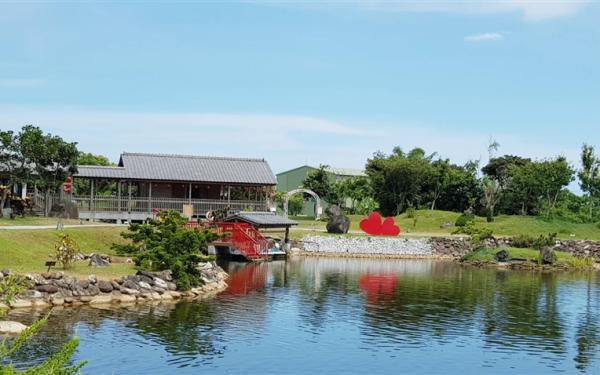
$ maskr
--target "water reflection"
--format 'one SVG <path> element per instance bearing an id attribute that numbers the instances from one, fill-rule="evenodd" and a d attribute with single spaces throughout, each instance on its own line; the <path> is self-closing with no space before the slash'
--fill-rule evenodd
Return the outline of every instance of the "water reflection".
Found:
<path id="1" fill-rule="evenodd" d="M 403 372 L 448 373 L 580 372 L 597 373 L 600 368 L 600 279 L 597 273 L 535 273 L 464 267 L 450 262 L 320 258 L 295 258 L 288 261 L 257 264 L 223 263 L 231 276 L 229 290 L 212 300 L 190 303 L 146 305 L 114 310 L 86 308 L 56 310 L 44 331 L 17 359 L 20 364 L 40 361 L 76 333 L 83 340 L 77 358 L 90 360 L 86 373 L 172 373 L 175 368 L 182 373 L 197 373 L 199 367 L 211 373 L 297 373 L 318 372 L 376 373 Z M 34 320 L 33 316 L 22 315 L 19 320 Z"/>

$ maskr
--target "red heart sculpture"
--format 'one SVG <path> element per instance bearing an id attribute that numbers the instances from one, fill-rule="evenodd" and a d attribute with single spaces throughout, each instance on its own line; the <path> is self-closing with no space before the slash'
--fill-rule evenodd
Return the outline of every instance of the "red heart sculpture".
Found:
<path id="1" fill-rule="evenodd" d="M 379 213 L 374 211 L 370 214 L 368 218 L 361 220 L 360 224 L 360 228 L 366 233 L 371 235 L 375 235 L 396 236 L 400 234 L 400 228 L 396 226 L 393 218 L 389 217 L 382 221 L 382 217 Z"/>

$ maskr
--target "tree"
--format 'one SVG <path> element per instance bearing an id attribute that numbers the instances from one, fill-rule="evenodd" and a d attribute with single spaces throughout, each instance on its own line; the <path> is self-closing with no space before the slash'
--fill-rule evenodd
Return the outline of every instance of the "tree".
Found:
<path id="1" fill-rule="evenodd" d="M 416 148 L 406 154 L 397 146 L 389 156 L 379 152 L 374 154 L 373 158 L 368 160 L 366 170 L 372 184 L 375 199 L 384 215 L 397 215 L 401 213 L 408 207 L 418 206 L 422 197 L 423 187 L 431 170 L 430 164 L 435 154 L 427 156 L 422 149 Z"/>
<path id="2" fill-rule="evenodd" d="M 201 230 L 184 227 L 188 220 L 176 211 L 161 211 L 156 219 L 150 220 L 143 224 L 130 224 L 129 231 L 120 234 L 124 238 L 132 241 L 126 245 L 115 244 L 111 247 L 120 254 L 133 254 L 135 263 L 140 268 L 153 271 L 171 270 L 177 281 L 177 286 L 183 291 L 202 284 L 201 274 L 197 267 L 207 253 L 208 243 L 218 238 L 216 234 L 209 230 Z"/>
<path id="3" fill-rule="evenodd" d="M 9 182 L 9 187 L 19 183 L 35 183 L 37 187 L 49 193 L 55 192 L 62 184 L 66 178 L 77 171 L 77 161 L 78 153 L 76 143 L 64 141 L 61 137 L 50 134 L 44 134 L 41 129 L 32 125 L 26 125 L 16 134 L 12 131 L 0 131 L 0 166 L 7 175 Z M 2 196 L 2 206 L 3 208 L 7 197 L 5 192 Z"/>
<path id="4" fill-rule="evenodd" d="M 303 195 L 298 193 L 291 196 L 288 201 L 288 213 L 293 216 L 299 215 L 302 211 L 304 207 L 304 203 L 305 201 Z M 279 209 L 283 211 L 284 210 L 285 198 L 287 194 L 286 192 L 277 192 L 274 197 L 275 202 L 276 202 Z"/>
<path id="5" fill-rule="evenodd" d="M 482 180 L 483 202 L 484 206 L 486 209 L 486 217 L 488 222 L 492 222 L 494 219 L 495 211 L 495 207 L 499 200 L 501 196 L 502 188 L 498 180 L 488 177 L 484 177 Z"/>
<path id="6" fill-rule="evenodd" d="M 79 153 L 77 160 L 78 165 L 83 165 L 106 166 L 112 166 L 116 164 L 110 162 L 107 156 L 94 154 L 90 153 L 80 152 Z"/>
<path id="7" fill-rule="evenodd" d="M 330 166 L 324 165 L 320 165 L 318 169 L 311 171 L 303 182 L 301 187 L 311 190 L 316 193 L 319 197 L 325 200 L 330 203 L 337 202 L 338 198 L 332 189 L 332 184 L 329 173 L 326 169 Z"/>
<path id="8" fill-rule="evenodd" d="M 94 154 L 90 153 L 80 152 L 77 159 L 77 165 L 109 166 L 114 166 L 115 164 L 110 162 L 107 156 Z M 117 190 L 117 182 L 111 181 L 100 183 L 99 180 L 94 189 L 96 195 L 108 195 L 115 194 L 115 190 Z M 75 179 L 73 183 L 75 193 L 81 195 L 89 195 L 91 192 L 90 180 L 84 179 Z"/>
<path id="9" fill-rule="evenodd" d="M 594 147 L 586 144 L 582 146 L 581 162 L 582 166 L 578 174 L 581 189 L 586 193 L 588 200 L 589 216 L 589 220 L 592 221 L 594 216 L 594 202 L 600 190 L 600 160 L 595 153 Z"/>

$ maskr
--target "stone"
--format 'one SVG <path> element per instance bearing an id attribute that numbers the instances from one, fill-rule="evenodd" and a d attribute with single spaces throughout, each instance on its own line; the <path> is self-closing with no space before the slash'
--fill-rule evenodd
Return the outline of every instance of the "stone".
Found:
<path id="1" fill-rule="evenodd" d="M 343 234 L 348 233 L 350 226 L 350 220 L 347 216 L 341 215 L 331 216 L 328 221 L 326 227 L 328 233 Z"/>
<path id="2" fill-rule="evenodd" d="M 111 303 L 113 298 L 112 295 L 108 294 L 106 295 L 98 295 L 93 297 L 89 302 L 91 304 L 107 304 Z"/>
<path id="3" fill-rule="evenodd" d="M 91 296 L 95 296 L 99 294 L 100 292 L 99 288 L 95 285 L 90 285 L 87 289 L 87 295 Z"/>
<path id="4" fill-rule="evenodd" d="M 94 297 L 86 295 L 87 296 L 81 296 L 79 299 L 79 301 L 86 303 L 90 302 Z"/>
<path id="5" fill-rule="evenodd" d="M 153 286 L 152 289 L 153 291 L 158 293 L 162 295 L 165 291 L 165 289 L 155 286 Z"/>
<path id="6" fill-rule="evenodd" d="M 36 286 L 36 290 L 40 292 L 52 294 L 56 293 L 60 290 L 59 289 L 57 286 L 48 284 L 46 285 L 40 285 Z"/>
<path id="7" fill-rule="evenodd" d="M 77 283 L 76 282 L 78 288 L 84 289 L 88 288 L 90 284 L 89 280 L 78 280 Z"/>
<path id="8" fill-rule="evenodd" d="M 69 296 L 70 297 L 65 297 L 64 299 L 64 303 L 69 304 L 70 304 L 74 302 L 74 298 Z"/>
<path id="9" fill-rule="evenodd" d="M 110 261 L 105 257 L 100 256 L 102 255 L 96 254 L 92 254 L 89 259 L 89 261 L 88 265 L 91 267 L 106 267 L 110 266 Z"/>
<path id="10" fill-rule="evenodd" d="M 28 308 L 32 307 L 32 303 L 30 300 L 20 299 L 15 299 L 9 303 L 9 306 L 12 308 Z"/>
<path id="11" fill-rule="evenodd" d="M 342 216 L 343 214 L 342 210 L 341 209 L 338 205 L 332 205 L 326 209 L 326 214 L 331 217 L 336 216 Z"/>
<path id="12" fill-rule="evenodd" d="M 50 299 L 50 303 L 54 306 L 60 306 L 64 305 L 65 301 L 64 298 L 56 297 Z"/>
<path id="13" fill-rule="evenodd" d="M 155 286 L 164 289 L 168 289 L 168 287 L 167 282 L 159 278 L 154 278 L 153 281 Z"/>
<path id="14" fill-rule="evenodd" d="M 91 275 L 88 276 L 88 280 L 90 283 L 91 284 L 96 284 L 98 280 L 97 279 L 96 275 L 91 274 Z"/>
<path id="15" fill-rule="evenodd" d="M 554 251 L 553 248 L 549 247 L 543 247 L 540 251 L 541 259 L 543 264 L 550 264 L 550 265 L 554 264 L 556 260 L 556 256 Z"/>
<path id="16" fill-rule="evenodd" d="M 113 291 L 114 287 L 111 282 L 100 280 L 97 285 L 99 289 L 102 293 L 110 293 Z"/>
<path id="17" fill-rule="evenodd" d="M 502 249 L 495 254 L 495 257 L 498 262 L 507 262 L 509 259 L 509 252 L 504 249 Z"/>
<path id="18" fill-rule="evenodd" d="M 120 290 L 121 293 L 128 295 L 136 295 L 140 294 L 140 291 L 135 289 L 125 288 L 127 287 L 121 287 Z"/>
<path id="19" fill-rule="evenodd" d="M 140 288 L 144 289 L 148 289 L 148 290 L 152 289 L 152 286 L 148 283 L 144 281 L 140 281 L 138 284 Z"/>
<path id="20" fill-rule="evenodd" d="M 154 283 L 153 277 L 149 277 L 144 275 L 138 275 L 140 286 L 142 282 L 143 283 L 150 285 L 151 287 Z"/>
<path id="21" fill-rule="evenodd" d="M 119 289 L 121 284 L 119 284 L 119 282 L 115 280 L 114 280 L 110 282 L 112 283 L 111 284 L 113 288 L 114 289 Z"/>
<path id="22" fill-rule="evenodd" d="M 126 280 L 122 285 L 123 288 L 137 290 L 139 289 L 139 285 L 135 282 L 131 280 Z"/>
<path id="23" fill-rule="evenodd" d="M 19 334 L 29 327 L 21 323 L 13 321 L 0 321 L 0 333 L 9 334 Z"/>
<path id="24" fill-rule="evenodd" d="M 113 298 L 113 302 L 114 301 L 122 303 L 132 303 L 136 302 L 137 298 L 136 297 L 132 295 L 122 294 L 123 295 L 116 296 Z"/>
<path id="25" fill-rule="evenodd" d="M 49 307 L 50 305 L 49 303 L 42 299 L 37 299 L 32 301 L 32 306 L 35 307 Z"/>
<path id="26" fill-rule="evenodd" d="M 181 298 L 181 293 L 176 291 L 167 291 L 163 294 L 166 295 L 168 295 L 174 299 L 178 299 Z"/>
<path id="27" fill-rule="evenodd" d="M 173 291 L 177 290 L 177 285 L 175 283 L 171 282 L 167 282 L 167 289 L 171 291 Z"/>

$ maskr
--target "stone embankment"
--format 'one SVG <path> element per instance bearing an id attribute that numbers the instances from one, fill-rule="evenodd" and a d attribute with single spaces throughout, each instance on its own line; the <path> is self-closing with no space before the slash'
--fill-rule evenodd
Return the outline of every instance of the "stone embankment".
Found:
<path id="1" fill-rule="evenodd" d="M 495 238 L 486 240 L 476 246 L 468 237 L 435 237 L 419 239 L 413 238 L 383 237 L 316 236 L 308 236 L 294 245 L 300 253 L 316 255 L 348 256 L 365 257 L 369 256 L 378 257 L 421 257 L 460 258 L 479 247 L 493 247 L 512 246 L 513 242 L 511 238 Z M 600 262 L 600 241 L 572 240 L 557 240 L 554 250 L 568 252 L 580 257 L 594 257 L 596 262 Z"/>
<path id="2" fill-rule="evenodd" d="M 99 280 L 92 274 L 86 279 L 79 279 L 65 275 L 61 272 L 24 275 L 31 286 L 22 293 L 7 306 L 0 304 L 0 308 L 42 308 L 54 306 L 72 306 L 86 304 L 95 305 L 140 303 L 147 301 L 169 301 L 183 299 L 200 298 L 218 293 L 227 287 L 226 281 L 227 273 L 213 262 L 209 262 L 199 265 L 204 285 L 187 291 L 178 291 L 170 271 L 156 272 L 148 272 L 140 271 L 135 275 L 131 275 L 109 281 Z M 4 271 L 0 273 L 3 277 L 8 276 L 8 272 Z"/>
<path id="3" fill-rule="evenodd" d="M 322 255 L 351 256 L 358 256 L 418 258 L 446 257 L 459 258 L 472 250 L 473 246 L 468 238 L 452 238 L 436 237 L 424 239 L 415 239 L 392 237 L 365 237 L 307 236 L 302 241 L 300 251 L 307 254 Z"/>

